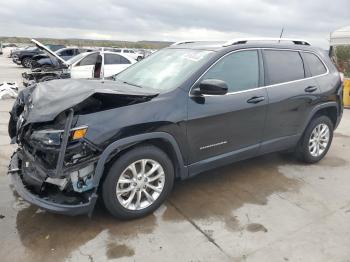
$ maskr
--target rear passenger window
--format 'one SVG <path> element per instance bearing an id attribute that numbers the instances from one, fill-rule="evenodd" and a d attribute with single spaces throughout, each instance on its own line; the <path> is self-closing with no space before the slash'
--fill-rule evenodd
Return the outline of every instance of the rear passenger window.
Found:
<path id="1" fill-rule="evenodd" d="M 105 64 L 130 64 L 130 63 L 127 59 L 122 56 L 115 54 L 105 54 Z"/>
<path id="2" fill-rule="evenodd" d="M 299 53 L 300 52 L 292 51 L 268 50 L 264 50 L 264 63 L 266 71 L 267 80 L 269 85 L 275 84 L 297 80 L 302 79 L 305 77 L 304 67 L 302 59 Z"/>
<path id="3" fill-rule="evenodd" d="M 327 72 L 327 70 L 324 65 L 319 58 L 315 55 L 314 54 L 305 52 L 303 55 L 304 59 L 310 70 L 311 76 L 315 76 L 323 74 Z"/>
<path id="4" fill-rule="evenodd" d="M 228 92 L 234 92 L 256 88 L 258 87 L 259 77 L 259 71 L 258 54 L 256 50 L 252 51 L 241 51 L 230 54 L 226 56 L 217 62 L 204 76 L 201 80 L 210 79 L 218 79 L 226 82 L 228 86 Z"/>

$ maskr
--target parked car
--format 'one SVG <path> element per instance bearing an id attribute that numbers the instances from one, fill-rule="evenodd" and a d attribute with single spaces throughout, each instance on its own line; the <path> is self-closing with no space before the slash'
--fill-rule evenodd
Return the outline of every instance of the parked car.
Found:
<path id="1" fill-rule="evenodd" d="M 12 54 L 13 62 L 19 65 L 22 65 L 23 67 L 30 68 L 32 59 L 33 56 L 37 55 L 42 53 L 42 52 L 39 48 L 35 47 L 29 47 L 22 50 L 20 50 L 14 54 Z M 46 45 L 48 49 L 52 50 L 53 51 L 58 51 L 56 50 L 66 47 L 63 45 Z"/>
<path id="2" fill-rule="evenodd" d="M 0 55 L 4 54 L 3 53 L 2 49 L 3 47 L 1 42 L 0 45 Z"/>
<path id="3" fill-rule="evenodd" d="M 16 190 L 23 199 L 44 209 L 57 213 L 74 215 L 91 213 L 99 196 L 103 199 L 105 206 L 114 216 L 124 219 L 137 218 L 151 213 L 163 203 L 171 191 L 175 179 L 184 179 L 213 168 L 271 152 L 289 150 L 305 163 L 317 163 L 325 156 L 331 144 L 334 130 L 340 122 L 343 110 L 342 97 L 342 81 L 339 73 L 328 57 L 305 41 L 284 39 L 242 39 L 225 42 L 195 42 L 179 43 L 159 51 L 115 76 L 114 81 L 100 80 L 58 80 L 31 86 L 20 93 L 11 112 L 9 135 L 19 146 L 11 161 L 9 172 Z M 91 57 L 85 60 L 97 61 Z"/>
<path id="4" fill-rule="evenodd" d="M 21 47 L 15 48 L 10 51 L 9 58 L 13 58 L 13 56 L 18 55 L 16 54 L 25 49 L 31 48 L 30 47 L 32 46 L 23 46 L 25 47 Z"/>
<path id="5" fill-rule="evenodd" d="M 55 79 L 71 78 L 78 79 L 84 78 L 88 79 L 93 78 L 107 78 L 120 72 L 137 61 L 125 55 L 103 50 L 99 51 L 94 51 L 82 53 L 66 61 L 55 52 L 53 52 L 36 40 L 32 40 L 38 48 L 44 51 L 50 58 L 53 63 L 53 68 L 35 68 L 30 71 L 32 72 L 26 72 L 22 74 L 23 79 L 23 83 L 26 87 L 30 81 L 40 82 L 49 81 Z"/>
<path id="6" fill-rule="evenodd" d="M 50 56 L 44 53 L 37 55 L 32 58 L 31 67 L 33 69 L 39 68 L 43 70 L 50 70 L 54 69 L 57 64 L 57 58 L 55 57 Z M 79 54 L 93 51 L 93 49 L 88 49 L 75 47 L 71 47 L 69 48 L 63 48 L 56 51 L 54 52 L 61 58 L 66 61 Z"/>
<path id="7" fill-rule="evenodd" d="M 122 48 L 113 48 L 113 51 L 119 53 L 130 56 L 132 58 L 136 60 L 137 61 L 143 60 L 144 56 L 142 53 L 136 52 L 132 49 Z"/>

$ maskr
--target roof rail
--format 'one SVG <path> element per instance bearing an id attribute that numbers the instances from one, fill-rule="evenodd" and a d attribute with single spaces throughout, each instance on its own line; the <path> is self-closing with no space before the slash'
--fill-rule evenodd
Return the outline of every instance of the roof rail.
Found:
<path id="1" fill-rule="evenodd" d="M 188 44 L 198 42 L 200 41 L 196 41 L 192 40 L 194 41 L 189 40 L 183 41 L 176 42 L 170 45 L 173 46 L 184 44 Z"/>
<path id="2" fill-rule="evenodd" d="M 287 41 L 292 42 L 296 45 L 311 45 L 308 41 L 301 39 L 283 38 L 239 38 L 237 39 L 233 39 L 228 41 L 223 44 L 224 47 L 232 45 L 242 44 L 246 44 L 249 41 L 278 41 L 278 43 L 282 41 Z"/>

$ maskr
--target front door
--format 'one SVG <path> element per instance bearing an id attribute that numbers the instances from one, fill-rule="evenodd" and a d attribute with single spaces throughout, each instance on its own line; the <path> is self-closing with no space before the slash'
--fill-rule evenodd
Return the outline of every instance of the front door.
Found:
<path id="1" fill-rule="evenodd" d="M 226 95 L 195 96 L 191 95 L 189 99 L 188 108 L 188 116 L 187 129 L 188 141 L 190 149 L 190 164 L 198 162 L 209 158 L 220 159 L 221 157 L 238 154 L 248 156 L 253 156 L 258 150 L 262 138 L 265 120 L 268 99 L 265 87 L 260 87 L 262 83 L 262 77 L 261 69 L 259 65 L 260 57 L 258 50 L 244 50 L 231 53 L 223 57 L 213 66 L 208 70 L 192 89 L 198 88 L 199 83 L 205 79 L 218 79 L 226 82 L 229 89 Z"/>
<path id="2" fill-rule="evenodd" d="M 76 79 L 84 79 L 93 78 L 94 68 L 97 62 L 99 57 L 99 53 L 92 53 L 83 58 L 82 60 L 72 66 L 71 71 L 71 78 Z"/>

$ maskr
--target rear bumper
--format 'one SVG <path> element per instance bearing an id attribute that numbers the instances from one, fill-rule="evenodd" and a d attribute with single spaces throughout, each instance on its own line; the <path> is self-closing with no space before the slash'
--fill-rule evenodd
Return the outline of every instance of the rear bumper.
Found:
<path id="1" fill-rule="evenodd" d="M 86 214 L 91 215 L 95 205 L 97 199 L 97 195 L 93 192 L 86 203 L 74 204 L 75 205 L 62 204 L 51 201 L 36 194 L 29 190 L 23 183 L 22 176 L 25 176 L 20 169 L 19 164 L 19 159 L 17 153 L 15 153 L 11 160 L 10 166 L 10 170 L 19 170 L 15 172 L 11 172 L 11 179 L 16 191 L 22 198 L 28 202 L 41 208 L 49 211 L 55 213 L 74 216 L 79 215 Z"/>

